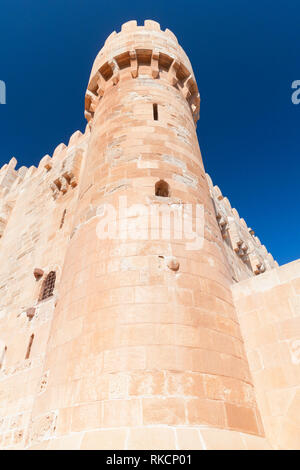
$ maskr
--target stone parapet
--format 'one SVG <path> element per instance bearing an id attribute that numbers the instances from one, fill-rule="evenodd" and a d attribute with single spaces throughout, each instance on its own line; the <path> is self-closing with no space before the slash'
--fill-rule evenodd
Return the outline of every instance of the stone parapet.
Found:
<path id="1" fill-rule="evenodd" d="M 278 267 L 278 264 L 273 257 L 261 243 L 260 239 L 256 236 L 254 230 L 248 227 L 244 219 L 240 217 L 238 211 L 232 207 L 227 197 L 224 197 L 219 187 L 213 184 L 212 180 L 208 174 L 206 174 L 207 180 L 209 186 L 210 194 L 214 204 L 215 212 L 218 223 L 224 242 L 228 257 L 230 257 L 234 281 L 239 281 L 244 279 L 253 275 L 258 275 L 264 272 Z"/>
<path id="2" fill-rule="evenodd" d="M 109 37 L 95 60 L 92 70 L 85 99 L 85 114 L 88 121 L 93 117 L 96 108 L 108 87 L 115 86 L 128 70 L 131 78 L 135 79 L 145 73 L 145 69 L 149 68 L 149 74 L 154 79 L 164 78 L 173 86 L 180 90 L 189 103 L 195 124 L 199 118 L 200 98 L 197 85 L 190 62 L 173 33 L 169 30 L 162 31 L 158 23 L 147 19 L 143 26 L 137 26 L 137 21 L 130 21 L 122 25 L 120 33 L 113 32 Z"/>

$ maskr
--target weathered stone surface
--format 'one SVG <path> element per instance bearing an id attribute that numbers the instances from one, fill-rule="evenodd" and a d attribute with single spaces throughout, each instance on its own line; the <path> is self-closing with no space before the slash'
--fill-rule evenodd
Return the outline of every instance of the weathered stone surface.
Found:
<path id="1" fill-rule="evenodd" d="M 120 32 L 111 34 L 94 62 L 85 99 L 85 111 L 88 122 L 85 133 L 75 132 L 67 144 L 58 144 L 53 155 L 43 157 L 38 167 L 15 169 L 17 163 L 14 158 L 0 169 L 0 445 L 3 449 L 246 449 L 299 448 L 300 277 L 299 261 L 279 268 L 271 255 L 205 172 L 197 139 L 195 124 L 199 116 L 200 98 L 190 62 L 171 31 L 161 29 L 158 23 L 147 19 L 142 27 L 133 20 L 124 24 Z"/>

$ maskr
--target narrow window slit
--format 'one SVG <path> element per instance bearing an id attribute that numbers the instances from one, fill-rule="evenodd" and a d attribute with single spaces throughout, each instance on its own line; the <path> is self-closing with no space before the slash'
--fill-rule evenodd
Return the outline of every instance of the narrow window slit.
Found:
<path id="1" fill-rule="evenodd" d="M 63 227 L 66 214 L 66 209 L 64 209 L 60 224 L 60 228 L 59 226 L 60 229 Z"/>
<path id="2" fill-rule="evenodd" d="M 29 343 L 28 345 L 26 354 L 25 359 L 27 359 L 31 356 L 30 355 L 31 350 L 34 337 L 34 335 L 33 333 L 30 337 Z"/>
<path id="3" fill-rule="evenodd" d="M 155 102 L 153 105 L 153 116 L 154 120 L 156 120 L 157 122 L 158 118 L 158 106 Z"/>

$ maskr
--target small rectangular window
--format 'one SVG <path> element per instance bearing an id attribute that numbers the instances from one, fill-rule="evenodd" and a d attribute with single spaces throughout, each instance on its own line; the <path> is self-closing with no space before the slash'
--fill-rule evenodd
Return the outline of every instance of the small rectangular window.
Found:
<path id="1" fill-rule="evenodd" d="M 157 122 L 158 118 L 158 106 L 155 102 L 155 104 L 153 104 L 153 116 L 154 120 L 156 120 Z"/>
<path id="2" fill-rule="evenodd" d="M 56 273 L 55 271 L 51 271 L 46 277 L 43 282 L 40 293 L 39 300 L 40 301 L 44 300 L 52 296 L 54 291 L 56 278 Z"/>

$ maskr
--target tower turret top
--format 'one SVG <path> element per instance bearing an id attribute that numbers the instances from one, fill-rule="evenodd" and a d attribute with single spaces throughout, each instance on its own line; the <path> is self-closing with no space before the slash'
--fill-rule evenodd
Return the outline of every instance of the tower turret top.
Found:
<path id="1" fill-rule="evenodd" d="M 123 24 L 120 32 L 112 32 L 95 59 L 89 81 L 86 97 L 85 109 L 87 120 L 91 119 L 96 104 L 103 95 L 108 83 L 117 84 L 120 78 L 120 74 L 123 69 L 129 69 L 133 78 L 137 78 L 139 74 L 139 66 L 150 66 L 153 79 L 160 78 L 160 72 L 167 73 L 170 84 L 178 88 L 184 95 L 191 107 L 192 113 L 196 122 L 199 116 L 200 99 L 198 89 L 190 61 L 175 36 L 169 29 L 161 30 L 159 23 L 151 20 L 145 20 L 143 26 L 138 26 L 136 21 L 132 20 Z"/>

